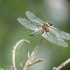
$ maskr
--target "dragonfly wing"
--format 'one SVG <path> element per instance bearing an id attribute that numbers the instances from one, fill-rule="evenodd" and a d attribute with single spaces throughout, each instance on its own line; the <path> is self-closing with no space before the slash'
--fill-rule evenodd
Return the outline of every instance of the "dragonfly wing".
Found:
<path id="1" fill-rule="evenodd" d="M 57 35 L 55 36 L 68 40 L 70 40 L 70 34 L 65 32 L 61 31 L 58 29 L 54 27 L 50 27 L 49 30 L 55 34 Z"/>
<path id="2" fill-rule="evenodd" d="M 44 32 L 42 35 L 44 38 L 51 42 L 64 47 L 67 47 L 68 45 L 64 40 L 58 37 L 55 36 L 57 35 L 55 35 L 50 32 Z"/>
<path id="3" fill-rule="evenodd" d="M 43 23 L 43 21 L 37 17 L 31 12 L 30 11 L 26 11 L 26 14 L 29 19 L 33 22 L 39 23 L 39 24 Z"/>
<path id="4" fill-rule="evenodd" d="M 35 24 L 34 22 L 31 22 L 27 20 L 22 18 L 18 18 L 17 20 L 23 25 L 27 28 L 31 30 L 36 30 L 38 28 Z"/>

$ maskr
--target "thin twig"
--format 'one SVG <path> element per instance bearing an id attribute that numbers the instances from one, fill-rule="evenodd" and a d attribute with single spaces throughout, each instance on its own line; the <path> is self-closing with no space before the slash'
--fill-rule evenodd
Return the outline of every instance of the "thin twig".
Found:
<path id="1" fill-rule="evenodd" d="M 37 60 L 33 62 L 32 62 L 29 64 L 28 64 L 27 68 L 28 67 L 37 63 L 43 61 L 43 59 L 38 59 L 40 60 Z"/>
<path id="2" fill-rule="evenodd" d="M 29 50 L 27 50 L 27 59 L 29 59 L 30 55 Z"/>
<path id="3" fill-rule="evenodd" d="M 34 50 L 33 51 L 27 60 L 23 69 L 24 70 L 26 70 L 28 66 L 31 62 L 31 60 L 38 49 L 42 42 L 43 42 L 44 38 L 42 39 L 41 40 Z"/>
<path id="4" fill-rule="evenodd" d="M 25 43 L 23 42 L 29 43 L 29 41 L 24 39 L 23 39 L 19 41 L 18 41 L 14 47 L 13 45 L 12 56 L 12 60 L 13 70 L 17 70 L 15 62 L 15 53 L 18 46 L 22 44 L 20 43 Z"/>
<path id="5" fill-rule="evenodd" d="M 68 59 L 59 66 L 58 67 L 54 67 L 53 70 L 59 70 L 63 68 L 65 66 L 70 63 L 70 58 Z"/>

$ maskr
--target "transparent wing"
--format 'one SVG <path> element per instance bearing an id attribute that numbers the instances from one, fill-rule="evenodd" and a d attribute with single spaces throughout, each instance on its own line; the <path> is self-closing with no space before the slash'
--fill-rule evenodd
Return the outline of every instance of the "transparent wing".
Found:
<path id="1" fill-rule="evenodd" d="M 67 47 L 68 45 L 64 40 L 60 38 L 55 36 L 55 35 L 49 32 L 46 33 L 45 31 L 42 35 L 44 38 L 51 42 L 64 47 Z"/>
<path id="2" fill-rule="evenodd" d="M 26 11 L 26 14 L 29 19 L 33 22 L 39 23 L 39 24 L 43 23 L 43 21 L 37 17 L 31 12 L 30 11 Z"/>
<path id="3" fill-rule="evenodd" d="M 31 22 L 27 20 L 22 18 L 18 18 L 17 20 L 23 25 L 27 28 L 32 30 L 36 30 L 38 28 L 35 24 L 34 22 Z"/>
<path id="4" fill-rule="evenodd" d="M 65 32 L 61 31 L 58 29 L 54 27 L 50 27 L 49 30 L 55 34 L 57 35 L 55 36 L 65 39 L 70 40 L 70 34 Z"/>

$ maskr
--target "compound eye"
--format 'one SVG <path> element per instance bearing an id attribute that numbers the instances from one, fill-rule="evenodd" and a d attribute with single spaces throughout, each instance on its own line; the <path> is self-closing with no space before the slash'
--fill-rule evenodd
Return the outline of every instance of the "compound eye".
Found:
<path id="1" fill-rule="evenodd" d="M 52 23 L 50 22 L 48 22 L 51 27 L 52 25 Z"/>

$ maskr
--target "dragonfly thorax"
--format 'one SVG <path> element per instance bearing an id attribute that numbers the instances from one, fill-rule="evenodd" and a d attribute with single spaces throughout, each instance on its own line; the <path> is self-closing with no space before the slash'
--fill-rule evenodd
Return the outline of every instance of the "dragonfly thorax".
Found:
<path id="1" fill-rule="evenodd" d="M 48 29 L 50 26 L 50 24 L 46 22 L 42 25 L 42 28 L 47 32 L 49 32 L 49 29 Z"/>

